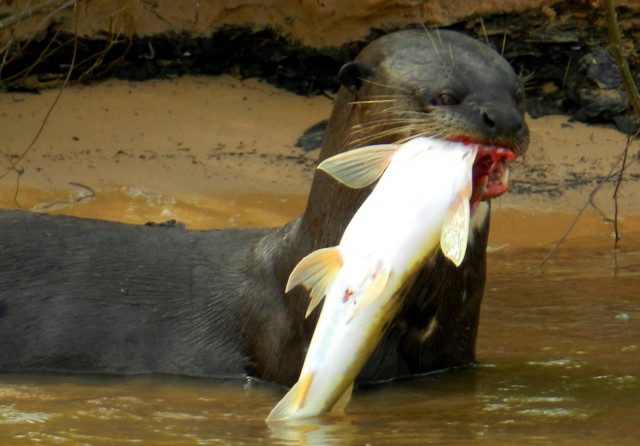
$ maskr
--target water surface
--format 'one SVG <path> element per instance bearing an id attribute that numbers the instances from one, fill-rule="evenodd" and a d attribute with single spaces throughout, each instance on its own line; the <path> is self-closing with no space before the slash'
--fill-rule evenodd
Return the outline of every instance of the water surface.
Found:
<path id="1" fill-rule="evenodd" d="M 640 281 L 640 252 L 606 247 L 582 240 L 561 249 L 539 274 L 536 269 L 546 251 L 539 249 L 504 249 L 490 254 L 490 267 L 478 345 L 478 364 L 469 368 L 367 388 L 356 392 L 345 416 L 331 416 L 290 425 L 270 427 L 263 420 L 285 391 L 281 387 L 252 380 L 221 381 L 163 377 L 78 377 L 43 375 L 0 375 L 0 444 L 57 444 L 258 445 L 350 445 L 457 444 L 518 445 L 565 444 L 569 445 L 640 444 L 640 302 L 638 296 Z"/>

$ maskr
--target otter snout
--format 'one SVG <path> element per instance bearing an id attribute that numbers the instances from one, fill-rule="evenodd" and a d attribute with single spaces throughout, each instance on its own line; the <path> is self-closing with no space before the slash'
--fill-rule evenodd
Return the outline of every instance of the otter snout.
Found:
<path id="1" fill-rule="evenodd" d="M 529 131 L 523 115 L 514 107 L 505 106 L 501 108 L 483 108 L 479 110 L 480 115 L 479 124 L 482 133 L 486 135 L 486 140 L 496 145 L 512 148 L 519 155 L 525 152 L 528 145 L 529 135 Z"/>

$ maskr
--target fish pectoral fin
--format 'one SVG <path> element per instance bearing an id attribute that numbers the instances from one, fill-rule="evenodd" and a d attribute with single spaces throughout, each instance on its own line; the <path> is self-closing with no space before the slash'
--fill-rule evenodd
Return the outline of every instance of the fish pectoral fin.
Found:
<path id="1" fill-rule="evenodd" d="M 464 160 L 466 171 L 468 177 L 466 186 L 459 190 L 456 198 L 446 214 L 441 233 L 440 244 L 443 254 L 453 262 L 457 267 L 461 264 L 465 255 L 468 242 L 470 226 L 470 200 L 473 188 L 472 181 L 472 173 L 473 165 L 477 152 L 477 147 L 465 154 Z"/>
<path id="2" fill-rule="evenodd" d="M 363 147 L 338 154 L 327 159 L 319 164 L 318 169 L 326 172 L 340 182 L 349 187 L 357 189 L 368 186 L 377 180 L 383 173 L 388 166 L 393 156 L 401 146 L 394 144 L 383 144 Z"/>
<path id="3" fill-rule="evenodd" d="M 298 285 L 302 285 L 311 290 L 310 293 L 311 300 L 305 317 L 309 315 L 313 310 L 321 301 L 338 272 L 342 266 L 343 262 L 339 247 L 332 247 L 316 250 L 309 254 L 300 261 L 293 270 L 290 275 L 284 292 L 288 292 Z"/>
<path id="4" fill-rule="evenodd" d="M 298 410 L 302 407 L 307 396 L 311 384 L 313 380 L 314 374 L 309 372 L 308 374 L 300 378 L 297 382 L 278 403 L 271 411 L 266 420 L 268 422 L 282 420 L 289 418 Z"/>
<path id="5" fill-rule="evenodd" d="M 331 412 L 336 413 L 343 413 L 346 407 L 350 401 L 352 395 L 354 383 L 352 382 L 345 391 L 340 397 L 337 401 L 336 404 L 332 407 Z"/>
<path id="6" fill-rule="evenodd" d="M 465 255 L 468 241 L 470 225 L 470 207 L 468 199 L 458 199 L 447 213 L 441 232 L 440 244 L 443 254 L 453 262 L 457 267 L 461 264 Z"/>
<path id="7" fill-rule="evenodd" d="M 386 285 L 391 271 L 387 268 L 379 268 L 374 274 L 369 284 L 363 293 L 362 299 L 358 303 L 352 315 L 347 322 L 348 323 L 379 297 Z"/>

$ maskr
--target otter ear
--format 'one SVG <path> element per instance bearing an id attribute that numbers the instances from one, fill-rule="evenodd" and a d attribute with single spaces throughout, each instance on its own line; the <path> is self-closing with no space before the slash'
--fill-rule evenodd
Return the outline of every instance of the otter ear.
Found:
<path id="1" fill-rule="evenodd" d="M 362 85 L 362 81 L 371 77 L 375 70 L 373 66 L 363 62 L 357 62 L 353 61 L 346 64 L 341 68 L 338 75 L 338 79 L 342 86 L 354 94 Z"/>

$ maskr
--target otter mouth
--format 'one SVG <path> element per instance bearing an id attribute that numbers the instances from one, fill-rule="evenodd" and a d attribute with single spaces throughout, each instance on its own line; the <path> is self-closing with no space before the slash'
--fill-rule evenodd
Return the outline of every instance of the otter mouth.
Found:
<path id="1" fill-rule="evenodd" d="M 449 140 L 477 146 L 478 149 L 472 170 L 472 193 L 470 201 L 471 209 L 474 210 L 479 202 L 486 201 L 496 198 L 506 193 L 509 188 L 508 184 L 509 176 L 509 164 L 516 159 L 516 155 L 513 150 L 498 146 L 491 145 L 487 145 L 474 141 L 467 137 L 454 137 Z"/>
<path id="2" fill-rule="evenodd" d="M 473 209 L 479 201 L 486 201 L 500 196 L 508 191 L 509 167 L 509 163 L 515 159 L 516 155 L 511 151 L 504 148 L 492 146 L 478 145 L 478 151 L 473 166 L 473 190 L 471 200 Z"/>

